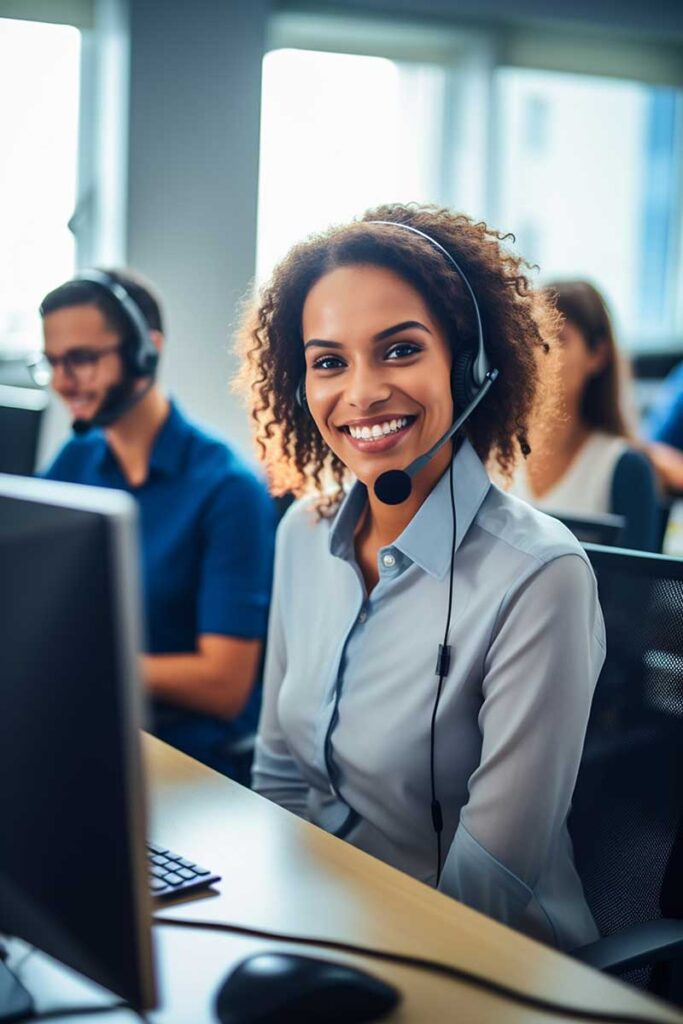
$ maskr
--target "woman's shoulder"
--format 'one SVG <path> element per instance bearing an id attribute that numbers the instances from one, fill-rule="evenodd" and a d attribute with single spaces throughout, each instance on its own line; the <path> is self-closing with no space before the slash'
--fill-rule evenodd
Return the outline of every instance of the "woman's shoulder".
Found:
<path id="1" fill-rule="evenodd" d="M 520 560 L 528 563 L 530 568 L 544 564 L 566 555 L 577 555 L 584 561 L 588 561 L 586 554 L 576 537 L 559 519 L 536 508 L 527 501 L 492 485 L 476 519 L 477 526 L 501 545 L 518 553 Z"/>
<path id="2" fill-rule="evenodd" d="M 590 434 L 584 446 L 582 454 L 587 462 L 594 463 L 598 458 L 614 464 L 624 452 L 633 450 L 628 439 L 620 435 L 612 434 L 597 429 Z"/>

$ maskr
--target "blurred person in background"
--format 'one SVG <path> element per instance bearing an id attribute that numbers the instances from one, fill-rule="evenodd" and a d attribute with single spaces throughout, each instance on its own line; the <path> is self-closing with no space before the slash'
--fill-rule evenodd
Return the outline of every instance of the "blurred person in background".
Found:
<path id="1" fill-rule="evenodd" d="M 656 469 L 662 485 L 666 490 L 676 493 L 683 492 L 683 361 L 669 373 L 663 382 L 653 407 L 647 419 L 643 432 L 647 442 L 647 452 Z"/>
<path id="2" fill-rule="evenodd" d="M 243 736 L 256 728 L 261 688 L 256 686 L 266 628 L 272 568 L 274 513 L 272 502 L 260 477 L 230 446 L 186 418 L 176 402 L 165 395 L 157 382 L 158 357 L 164 342 L 161 306 L 149 285 L 130 272 L 93 270 L 57 287 L 44 298 L 40 308 L 44 333 L 44 351 L 31 365 L 37 382 L 50 384 L 72 415 L 74 436 L 66 442 L 44 474 L 48 479 L 125 490 L 138 503 L 147 649 L 142 658 L 142 675 L 153 704 L 151 726 L 157 736 L 223 773 L 234 775 L 242 762 L 230 752 Z"/>
<path id="3" fill-rule="evenodd" d="M 650 461 L 636 443 L 624 417 L 620 359 L 607 306 L 600 292 L 585 280 L 551 282 L 545 287 L 565 319 L 561 332 L 559 358 L 554 367 L 559 397 L 537 413 L 530 435 L 531 455 L 517 468 L 510 491 L 538 507 L 558 515 L 591 516 L 612 513 L 625 517 L 625 528 L 620 543 L 625 547 L 646 550 L 658 550 L 660 530 L 660 506 L 656 477 Z"/>

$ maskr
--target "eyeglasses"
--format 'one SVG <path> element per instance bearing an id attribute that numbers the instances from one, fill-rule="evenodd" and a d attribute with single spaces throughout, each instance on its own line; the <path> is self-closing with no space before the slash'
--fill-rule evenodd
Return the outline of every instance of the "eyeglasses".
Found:
<path id="1" fill-rule="evenodd" d="M 94 379 L 100 359 L 107 355 L 120 350 L 122 346 L 118 343 L 101 349 L 75 348 L 67 352 L 62 356 L 53 356 L 46 353 L 40 353 L 31 357 L 27 361 L 27 367 L 35 383 L 42 387 L 49 385 L 56 369 L 61 365 L 65 374 L 75 379 L 81 384 L 88 384 Z"/>

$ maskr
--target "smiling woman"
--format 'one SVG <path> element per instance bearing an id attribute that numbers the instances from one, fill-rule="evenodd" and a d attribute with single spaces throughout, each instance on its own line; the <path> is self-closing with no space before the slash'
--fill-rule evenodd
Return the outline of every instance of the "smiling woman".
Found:
<path id="1" fill-rule="evenodd" d="M 396 221 L 424 231 L 447 249 L 455 250 L 485 314 L 487 353 L 505 382 L 495 398 L 473 413 L 466 432 L 481 459 L 494 456 L 506 474 L 518 455 L 518 444 L 525 450 L 527 424 L 537 385 L 536 353 L 555 338 L 559 321 L 553 307 L 532 289 L 524 273 L 525 261 L 503 247 L 504 236 L 464 216 L 429 207 L 383 206 L 367 212 L 363 220 L 318 236 L 293 248 L 274 273 L 255 314 L 258 323 L 247 316 L 241 340 L 246 362 L 242 382 L 250 390 L 258 441 L 271 468 L 276 488 L 304 493 L 312 484 L 320 490 L 324 478 L 330 476 L 338 483 L 337 500 L 348 466 L 296 400 L 297 386 L 312 373 L 319 377 L 319 359 L 313 369 L 313 349 L 320 356 L 320 345 L 304 350 L 302 334 L 304 303 L 311 309 L 310 291 L 331 271 L 340 270 L 335 282 L 350 296 L 364 276 L 350 269 L 369 265 L 395 275 L 395 287 L 411 285 L 431 335 L 414 327 L 398 340 L 412 344 L 441 335 L 443 352 L 472 350 L 476 347 L 477 329 L 473 308 L 463 283 L 437 248 L 418 235 L 370 221 Z M 398 322 L 417 319 L 407 315 L 381 320 L 394 309 L 394 293 L 387 292 L 385 310 L 377 309 L 378 323 L 393 332 Z M 329 328 L 317 332 L 330 358 L 337 355 L 344 339 Z M 404 366 L 407 354 L 401 348 L 386 362 Z M 324 374 L 335 374 L 330 361 Z M 319 505 L 332 504 L 327 496 Z"/>
<path id="2" fill-rule="evenodd" d="M 285 465 L 297 488 L 315 492 L 290 508 L 280 527 L 254 782 L 262 794 L 425 882 L 537 938 L 569 949 L 597 936 L 574 864 L 566 823 L 593 691 L 604 656 L 604 632 L 594 578 L 582 548 L 561 524 L 491 485 L 482 461 L 494 457 L 504 473 L 526 441 L 527 425 L 537 386 L 537 357 L 555 338 L 557 315 L 524 277 L 523 261 L 502 247 L 502 236 L 464 216 L 429 207 L 385 206 L 297 246 L 276 270 L 244 326 L 245 371 L 260 448 L 273 467 Z M 398 501 L 388 500 L 377 480 L 413 467 L 411 485 Z M 337 486 L 324 493 L 326 474 Z"/>

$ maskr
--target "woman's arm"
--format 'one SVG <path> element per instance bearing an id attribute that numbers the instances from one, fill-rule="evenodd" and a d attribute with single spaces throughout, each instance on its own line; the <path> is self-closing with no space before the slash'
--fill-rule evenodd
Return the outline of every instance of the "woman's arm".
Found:
<path id="1" fill-rule="evenodd" d="M 287 517 L 281 524 L 277 537 L 273 594 L 267 635 L 262 707 L 256 744 L 252 780 L 253 790 L 302 817 L 307 817 L 307 799 L 309 787 L 290 752 L 279 722 L 278 701 L 287 666 L 286 641 L 282 618 L 282 607 L 291 586 L 291 580 L 285 565 L 285 551 L 287 544 Z"/>
<path id="2" fill-rule="evenodd" d="M 440 887 L 464 902 L 514 927 L 518 925 L 549 856 L 554 850 L 569 809 L 578 771 L 594 688 L 605 656 L 604 629 L 593 572 L 580 554 L 566 554 L 545 565 L 514 586 L 503 601 L 485 661 L 479 724 L 482 735 L 481 759 L 469 782 L 469 797 L 445 863 Z"/>

